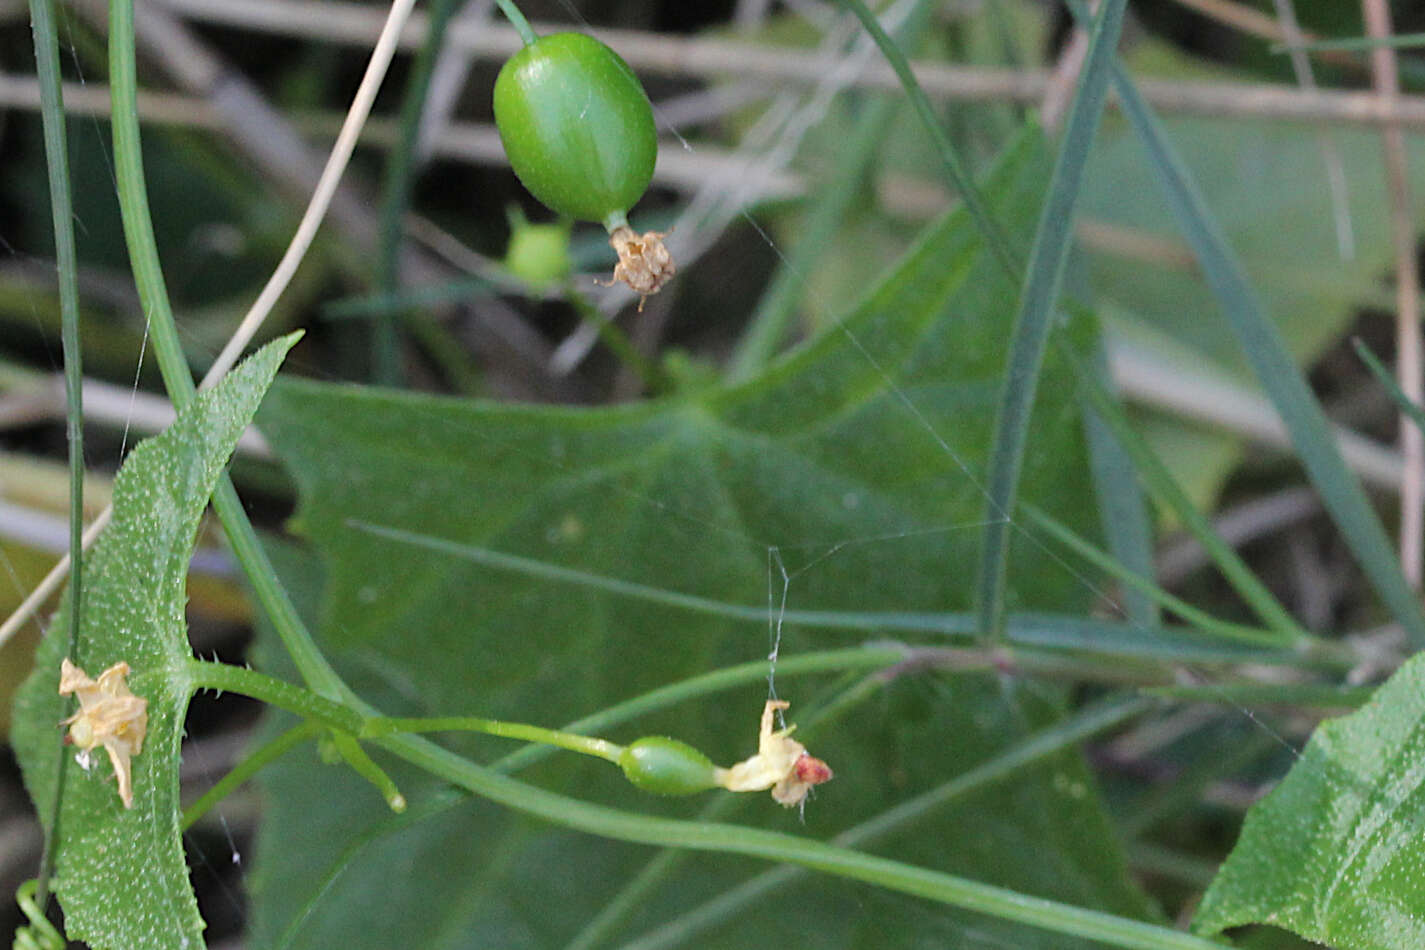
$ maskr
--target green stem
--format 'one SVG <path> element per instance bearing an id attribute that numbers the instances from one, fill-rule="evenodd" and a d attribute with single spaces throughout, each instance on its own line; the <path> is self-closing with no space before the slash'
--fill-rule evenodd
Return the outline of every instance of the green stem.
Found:
<path id="1" fill-rule="evenodd" d="M 190 690 L 206 689 L 243 695 L 317 722 L 331 729 L 355 735 L 361 731 L 364 715 L 343 704 L 328 699 L 314 692 L 245 667 L 196 659 L 188 660 L 186 671 Z"/>
<path id="2" fill-rule="evenodd" d="M 538 37 L 523 14 L 512 0 L 495 0 L 502 12 L 519 34 L 526 47 L 532 45 L 538 41 Z"/>
<path id="3" fill-rule="evenodd" d="M 65 378 L 69 479 L 70 579 L 67 599 L 69 656 L 77 663 L 83 662 L 78 654 L 83 586 L 83 493 L 85 466 L 83 449 L 82 386 L 83 372 L 79 320 L 79 301 L 73 212 L 57 33 L 52 0 L 29 0 L 40 94 L 43 132 L 53 225 L 61 312 L 61 334 Z M 36 905 L 43 909 L 48 902 L 50 876 L 53 872 L 61 802 L 67 771 L 59 757 L 56 782 L 34 894 Z"/>
<path id="4" fill-rule="evenodd" d="M 379 717 L 366 720 L 359 734 L 361 738 L 377 738 L 403 733 L 423 733 L 447 731 L 472 731 L 560 748 L 616 762 L 623 751 L 623 747 L 603 739 L 526 724 L 471 717 L 457 717 L 421 718 Z"/>
<path id="5" fill-rule="evenodd" d="M 1347 687 L 1328 684 L 1232 682 L 1206 685 L 1169 685 L 1144 687 L 1142 693 L 1166 699 L 1227 705 L 1239 708 L 1246 706 L 1277 705 L 1295 708 L 1308 707 L 1332 709 L 1353 709 L 1364 705 L 1375 692 L 1376 686 Z"/>
<path id="6" fill-rule="evenodd" d="M 337 751 L 353 770 L 377 789 L 393 812 L 400 814 L 407 809 L 407 800 L 389 776 L 369 755 L 352 735 L 342 732 L 332 732 L 330 739 Z"/>
<path id="7" fill-rule="evenodd" d="M 599 311 L 587 297 L 571 285 L 566 289 L 566 297 L 579 313 L 583 319 L 594 327 L 600 339 L 621 363 L 637 375 L 646 391 L 655 394 L 670 390 L 669 382 L 661 368 L 645 356 L 614 321 Z"/>
<path id="8" fill-rule="evenodd" d="M 194 399 L 195 386 L 181 346 L 158 255 L 145 182 L 137 108 L 135 46 L 132 0 L 110 0 L 109 37 L 111 105 L 115 169 L 122 221 L 136 285 L 149 323 L 150 337 L 170 399 L 180 411 Z M 255 533 L 228 476 L 221 477 L 213 502 L 235 555 L 304 680 L 323 696 L 355 698 L 314 643 L 282 586 Z"/>
<path id="9" fill-rule="evenodd" d="M 1202 632 L 1186 632 L 1180 627 L 1153 627 L 1104 621 L 1097 618 L 1027 612 L 1008 615 L 1009 641 L 1032 648 L 1089 651 L 1116 657 L 1197 662 L 1262 662 L 1311 665 L 1323 660 L 1340 666 L 1343 657 L 1305 654 L 1298 650 L 1248 651 L 1234 644 L 1204 644 Z M 634 582 L 396 528 L 351 519 L 347 526 L 390 540 L 465 560 L 490 568 L 578 586 L 636 600 L 753 624 L 766 625 L 766 605 L 736 604 Z M 826 630 L 874 631 L 885 634 L 964 638 L 979 632 L 976 616 L 968 613 L 862 612 L 787 609 L 782 616 L 787 625 Z"/>
<path id="10" fill-rule="evenodd" d="M 675 849 L 663 849 L 601 907 L 599 911 L 566 946 L 565 950 L 592 950 L 607 940 L 646 903 L 650 895 L 674 872 L 693 857 L 689 852 Z M 831 701 L 819 706 L 806 715 L 798 715 L 798 737 L 804 738 L 815 733 L 819 727 L 836 720 L 878 692 L 888 682 L 884 677 L 866 675 L 833 693 Z M 696 816 L 699 821 L 724 820 L 748 801 L 745 796 L 726 795 L 716 797 Z M 853 671 L 847 675 L 854 677 L 859 675 Z"/>
<path id="11" fill-rule="evenodd" d="M 415 173 L 414 153 L 433 69 L 450 21 L 465 0 L 437 0 L 430 8 L 426 38 L 412 65 L 404 93 L 395 142 L 388 153 L 384 172 L 383 199 L 380 221 L 376 287 L 379 293 L 394 294 L 399 290 L 399 268 L 404 219 L 409 209 Z M 373 333 L 373 374 L 377 383 L 396 386 L 401 380 L 400 337 L 398 331 L 401 315 L 396 309 L 387 309 L 378 314 Z"/>
<path id="12" fill-rule="evenodd" d="M 620 228 L 626 228 L 630 227 L 627 220 L 625 211 L 616 211 L 610 212 L 603 222 L 603 226 L 610 235 Z"/>
<path id="13" fill-rule="evenodd" d="M 955 777 L 941 785 L 838 835 L 833 841 L 838 845 L 867 847 L 909 830 L 918 822 L 962 798 L 1010 778 L 1028 768 L 1087 739 L 1120 726 L 1154 707 L 1139 701 L 1109 700 L 1023 739 L 994 758 Z M 624 949 L 652 950 L 682 943 L 754 906 L 765 902 L 769 895 L 803 878 L 806 872 L 795 868 L 778 868 L 760 874 L 626 945 Z"/>
<path id="14" fill-rule="evenodd" d="M 306 721 L 280 734 L 249 754 L 184 811 L 181 820 L 181 828 L 185 831 L 219 802 L 254 776 L 261 769 L 302 743 L 319 735 L 325 727 L 313 720 Z"/>
<path id="15" fill-rule="evenodd" d="M 1387 391 L 1401 412 L 1408 416 L 1418 428 L 1425 432 L 1425 411 L 1407 396 L 1394 377 L 1369 348 L 1360 338 L 1353 338 L 1352 343 L 1355 350 L 1371 372 Z"/>
<path id="16" fill-rule="evenodd" d="M 1041 898 L 829 844 L 785 834 L 732 825 L 661 818 L 614 809 L 574 799 L 514 780 L 468 761 L 418 736 L 400 735 L 377 740 L 398 757 L 490 801 L 552 823 L 599 836 L 636 843 L 742 855 L 791 864 L 1061 934 L 1096 940 L 1112 946 L 1142 950 L 1220 950 L 1219 944 L 1163 927 Z"/>

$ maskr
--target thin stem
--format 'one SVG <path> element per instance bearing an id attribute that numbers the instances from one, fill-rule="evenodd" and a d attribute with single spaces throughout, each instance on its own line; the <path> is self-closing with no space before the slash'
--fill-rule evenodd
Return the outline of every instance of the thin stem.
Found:
<path id="1" fill-rule="evenodd" d="M 523 14 L 512 0 L 496 0 L 496 4 L 518 33 L 526 47 L 537 43 L 538 37 Z"/>
<path id="2" fill-rule="evenodd" d="M 188 685 L 192 690 L 207 689 L 244 695 L 319 723 L 334 730 L 357 734 L 362 728 L 363 716 L 353 709 L 298 686 L 245 667 L 196 659 L 191 659 L 187 665 Z"/>
<path id="3" fill-rule="evenodd" d="M 1083 710 L 1073 717 L 1027 737 L 986 762 L 950 779 L 945 783 L 838 835 L 833 841 L 842 846 L 867 846 L 912 829 L 915 823 L 966 796 L 1007 779 L 1084 740 L 1118 727 L 1153 707 L 1145 704 L 1117 700 Z M 804 871 L 794 868 L 782 868 L 764 872 L 691 910 L 626 945 L 624 949 L 653 950 L 683 943 L 806 876 Z"/>
<path id="4" fill-rule="evenodd" d="M 527 724 L 472 717 L 440 717 L 422 718 L 378 717 L 366 720 L 359 735 L 363 738 L 374 738 L 403 733 L 423 733 L 447 731 L 472 731 L 560 748 L 604 759 L 616 763 L 625 748 L 606 740 Z"/>
<path id="5" fill-rule="evenodd" d="M 342 732 L 332 732 L 330 739 L 337 751 L 353 770 L 377 789 L 393 812 L 402 813 L 407 809 L 407 800 L 389 776 L 369 755 L 352 735 Z"/>
<path id="6" fill-rule="evenodd" d="M 666 375 L 658 365 L 645 356 L 614 321 L 602 312 L 577 288 L 570 286 L 566 293 L 567 298 L 584 319 L 594 327 L 600 339 L 619 361 L 637 376 L 647 391 L 655 394 L 669 391 L 670 385 Z"/>
<path id="7" fill-rule="evenodd" d="M 184 810 L 181 821 L 181 828 L 185 831 L 219 802 L 254 776 L 263 768 L 302 743 L 319 735 L 324 727 L 316 720 L 307 720 L 299 725 L 285 731 L 250 753 L 199 798 Z"/>
<path id="8" fill-rule="evenodd" d="M 604 903 L 598 913 L 566 945 L 565 950 L 591 950 L 603 943 L 628 920 L 666 879 L 692 857 L 689 852 L 664 848 L 641 868 L 620 890 Z M 833 722 L 878 692 L 887 682 L 886 677 L 864 676 L 833 692 L 832 699 L 804 716 L 798 715 L 798 736 L 804 739 L 829 721 Z M 696 817 L 702 821 L 724 820 L 748 801 L 744 796 L 727 795 L 714 798 Z M 857 676 L 854 670 L 847 675 Z"/>
<path id="9" fill-rule="evenodd" d="M 1018 283 L 1020 261 L 1004 231 L 990 213 L 972 179 L 941 125 L 905 54 L 881 26 L 875 16 L 861 0 L 839 0 L 842 4 L 857 17 L 899 79 L 904 90 L 925 131 L 929 134 L 950 184 L 961 199 L 980 231 L 986 245 L 1012 283 Z"/>
<path id="10" fill-rule="evenodd" d="M 170 399 L 180 411 L 194 399 L 195 387 L 183 353 L 160 264 L 147 195 L 138 122 L 134 26 L 132 0 L 110 0 L 110 75 L 115 168 L 122 220 L 136 285 L 149 321 L 150 337 Z M 353 696 L 318 648 L 276 576 L 228 476 L 221 477 L 213 502 L 234 552 L 303 679 L 328 698 Z M 221 356 L 208 378 L 220 376 Z M 392 15 L 404 3 L 409 0 L 396 0 Z"/>
<path id="11" fill-rule="evenodd" d="M 410 206 L 416 166 L 415 153 L 428 91 L 436 60 L 443 43 L 449 22 L 465 0 L 437 0 L 429 10 L 425 40 L 415 59 L 404 93 L 395 141 L 386 158 L 379 237 L 376 289 L 379 294 L 395 294 L 400 288 L 400 256 L 403 232 L 402 225 Z M 395 386 L 401 379 L 399 313 L 394 309 L 385 309 L 378 314 L 373 333 L 373 376 L 378 383 Z"/>
<path id="12" fill-rule="evenodd" d="M 495 803 L 559 825 L 615 840 L 741 855 L 788 863 L 1049 931 L 1139 950 L 1220 950 L 1216 943 L 1163 927 L 1042 898 L 796 836 L 733 825 L 668 819 L 618 810 L 567 797 L 496 774 L 417 736 L 401 735 L 378 740 L 393 753 L 411 763 Z"/>
<path id="13" fill-rule="evenodd" d="M 1148 443 L 1134 428 L 1123 409 L 1095 376 L 1091 367 L 1086 366 L 1067 348 L 1062 349 L 1076 375 L 1082 392 L 1132 461 L 1144 486 L 1153 498 L 1173 512 L 1209 554 L 1223 576 L 1250 606 L 1262 622 L 1289 640 L 1298 641 L 1309 635 L 1271 592 L 1256 576 L 1233 548 L 1224 541 L 1206 517 L 1198 510 Z"/>
<path id="14" fill-rule="evenodd" d="M 78 646 L 82 604 L 83 498 L 85 467 L 83 445 L 82 389 L 83 377 L 76 253 L 66 133 L 57 36 L 52 0 L 29 0 L 40 93 L 43 132 L 54 234 L 61 312 L 61 332 L 65 380 L 69 478 L 69 553 L 72 566 L 68 600 L 68 655 L 79 664 Z M 59 829 L 60 806 L 67 772 L 61 755 L 58 768 L 34 899 L 42 909 L 47 903 Z"/>

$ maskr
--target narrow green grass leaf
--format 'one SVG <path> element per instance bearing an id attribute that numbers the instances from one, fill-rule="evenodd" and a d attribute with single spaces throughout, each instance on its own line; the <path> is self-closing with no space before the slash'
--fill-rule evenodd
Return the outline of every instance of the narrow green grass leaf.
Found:
<path id="1" fill-rule="evenodd" d="M 40 93 L 43 132 L 54 235 L 61 314 L 61 330 L 66 400 L 66 429 L 68 448 L 70 582 L 67 601 L 69 653 L 81 664 L 77 651 L 83 589 L 84 471 L 82 391 L 83 375 L 76 244 L 57 34 L 52 0 L 29 0 Z M 37 803 L 45 833 L 45 844 L 36 886 L 36 903 L 42 908 L 47 904 L 49 883 L 55 856 L 53 836 L 62 797 L 65 774 L 59 771 L 53 800 Z"/>
<path id="2" fill-rule="evenodd" d="M 1396 404 L 1399 410 L 1405 414 L 1425 432 L 1425 411 L 1406 395 L 1392 374 L 1358 337 L 1351 341 L 1356 351 L 1371 372 L 1387 391 Z"/>
<path id="3" fill-rule="evenodd" d="M 1333 51 L 1369 51 L 1380 47 L 1403 48 L 1412 48 L 1425 46 L 1425 33 L 1402 33 L 1386 37 L 1356 37 L 1318 40 L 1292 45 L 1278 43 L 1271 46 L 1271 52 L 1279 54 L 1297 50 L 1310 52 Z"/>
<path id="4" fill-rule="evenodd" d="M 1026 517 L 1088 562 L 1109 574 L 1130 588 L 1146 595 L 1157 604 L 1198 629 L 1222 638 L 1265 647 L 1287 645 L 1291 642 L 1277 633 L 1223 621 L 1191 605 L 1160 587 L 1150 579 L 1134 572 L 1057 520 L 1029 504 L 1024 502 L 1021 507 Z"/>
<path id="5" fill-rule="evenodd" d="M 915 77 L 908 59 L 898 45 L 884 30 L 875 16 L 861 0 L 840 0 L 859 20 L 899 79 L 912 107 L 932 140 L 951 188 L 960 198 L 979 231 L 987 248 L 1011 280 L 1019 273 L 1018 256 L 1004 230 L 994 217 L 961 158 L 942 127 L 933 107 Z"/>
<path id="6" fill-rule="evenodd" d="M 786 337 L 796 304 L 806 290 L 806 276 L 821 256 L 854 205 L 865 192 L 867 174 L 880 150 L 901 101 L 897 96 L 885 95 L 873 99 L 859 116 L 840 153 L 828 185 L 816 194 L 800 228 L 798 240 L 763 294 L 729 362 L 728 379 L 738 381 L 750 378 L 778 352 Z M 923 34 L 925 21 L 936 4 L 921 0 L 902 24 L 898 34 L 914 44 Z"/>
<path id="7" fill-rule="evenodd" d="M 1145 439 L 1136 431 L 1124 410 L 1091 369 L 1074 359 L 1069 359 L 1078 374 L 1081 394 L 1095 410 L 1097 416 L 1128 455 L 1151 495 L 1175 514 L 1184 527 L 1198 540 L 1230 585 L 1248 604 L 1263 622 L 1287 640 L 1302 638 L 1306 633 L 1286 609 L 1191 501 Z"/>
<path id="8" fill-rule="evenodd" d="M 1131 458 L 1117 441 L 1105 422 L 1086 401 L 1083 406 L 1085 430 L 1100 520 L 1109 550 L 1119 563 L 1143 577 L 1152 577 L 1154 573 L 1153 535 L 1144 496 Z M 1121 594 L 1121 605 L 1128 619 L 1145 626 L 1156 626 L 1160 621 L 1158 606 L 1150 596 L 1129 587 Z M 1104 378 L 1108 378 L 1107 356 L 1101 344 L 1094 355 L 1094 362 Z"/>
<path id="9" fill-rule="evenodd" d="M 131 666 L 130 688 L 148 702 L 147 738 L 132 763 L 134 807 L 127 810 L 119 800 L 111 767 L 101 751 L 95 750 L 93 767 L 80 772 L 56 729 L 71 703 L 57 693 L 60 664 L 69 651 L 63 623 L 55 623 L 37 652 L 35 668 L 17 695 L 12 740 L 30 795 L 39 804 L 52 799 L 60 766 L 67 774 L 57 833 L 55 889 L 64 909 L 69 936 L 100 948 L 189 948 L 203 927 L 192 892 L 179 831 L 179 749 L 191 690 L 186 669 L 191 655 L 184 616 L 187 571 L 201 515 L 232 451 L 296 335 L 275 341 L 233 371 L 227 381 L 188 406 L 166 432 L 135 447 L 115 480 L 113 522 L 92 548 L 81 614 L 78 653 L 92 677 L 120 660 Z"/>
<path id="10" fill-rule="evenodd" d="M 378 294 L 387 297 L 399 293 L 399 260 L 404 234 L 404 222 L 409 206 L 416 173 L 415 151 L 431 77 L 450 21 L 465 0 L 435 0 L 429 7 L 426 36 L 412 64 L 400 110 L 396 139 L 388 153 L 383 178 L 382 199 L 375 285 Z M 400 311 L 393 309 L 377 310 L 372 343 L 372 376 L 380 384 L 395 385 L 402 379 L 400 330 Z"/>
<path id="11" fill-rule="evenodd" d="M 1010 534 L 1033 406 L 1047 343 L 1051 332 L 1072 237 L 1075 212 L 1089 152 L 1102 116 L 1110 74 L 1126 5 L 1125 0 L 1105 0 L 1091 29 L 1089 49 L 1070 110 L 1024 278 L 1003 389 L 1001 393 L 987 483 L 986 526 L 983 530 L 977 605 L 983 635 L 993 638 L 1003 637 Z"/>
<path id="12" fill-rule="evenodd" d="M 1357 480 L 1344 463 L 1321 408 L 1270 320 L 1261 308 L 1244 271 L 1188 171 L 1172 147 L 1158 121 L 1120 63 L 1113 66 L 1113 83 L 1122 109 L 1140 139 L 1166 197 L 1203 272 L 1204 278 L 1227 316 L 1245 356 L 1281 416 L 1301 460 L 1326 507 L 1376 591 L 1417 647 L 1425 646 L 1425 613 L 1399 568 L 1392 545 Z M 1070 7 L 1082 24 L 1090 21 L 1081 0 L 1071 0 Z"/>

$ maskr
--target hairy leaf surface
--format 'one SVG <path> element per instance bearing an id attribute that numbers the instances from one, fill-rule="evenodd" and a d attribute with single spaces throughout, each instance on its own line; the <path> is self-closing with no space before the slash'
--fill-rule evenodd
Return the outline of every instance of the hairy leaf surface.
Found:
<path id="1" fill-rule="evenodd" d="M 54 887 L 64 911 L 69 936 L 99 948 L 186 948 L 201 945 L 202 923 L 191 887 L 179 829 L 179 751 L 190 693 L 186 663 L 191 656 L 184 615 L 186 575 L 201 517 L 240 434 L 249 423 L 295 335 L 268 345 L 233 371 L 219 386 L 198 396 L 167 431 L 134 447 L 115 480 L 113 521 L 85 557 L 79 643 L 72 658 L 93 677 L 119 660 L 129 663 L 131 690 L 148 701 L 148 729 L 142 752 L 133 759 L 134 808 L 125 810 L 118 796 L 113 771 L 101 748 L 94 751 L 90 769 L 79 769 L 57 726 L 74 703 L 57 693 L 61 659 L 69 654 L 68 624 L 63 612 L 53 620 L 37 652 L 35 669 L 17 695 L 12 740 L 29 792 L 42 816 L 50 815 L 59 768 L 65 769 Z"/>

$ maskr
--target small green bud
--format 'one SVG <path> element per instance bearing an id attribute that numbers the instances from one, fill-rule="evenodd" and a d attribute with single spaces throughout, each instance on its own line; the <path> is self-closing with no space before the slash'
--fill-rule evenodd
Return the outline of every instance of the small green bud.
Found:
<path id="1" fill-rule="evenodd" d="M 690 795 L 718 786 L 718 768 L 701 752 L 687 744 L 671 738 L 654 736 L 639 739 L 624 749 L 618 761 L 629 781 L 642 790 L 661 795 Z"/>
<path id="2" fill-rule="evenodd" d="M 570 248 L 571 225 L 567 219 L 551 224 L 532 224 L 515 209 L 509 215 L 511 232 L 504 265 L 510 273 L 536 288 L 543 288 L 568 276 L 573 270 Z"/>

